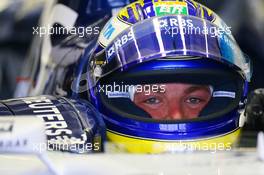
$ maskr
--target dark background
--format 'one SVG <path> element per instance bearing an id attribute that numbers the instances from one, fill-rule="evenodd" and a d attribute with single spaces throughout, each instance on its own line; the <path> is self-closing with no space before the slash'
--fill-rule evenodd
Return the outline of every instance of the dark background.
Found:
<path id="1" fill-rule="evenodd" d="M 227 25 L 232 27 L 232 31 L 234 36 L 242 50 L 245 53 L 251 58 L 253 65 L 253 74 L 252 81 L 250 85 L 251 90 L 258 88 L 264 88 L 264 0 L 220 0 L 222 1 L 216 0 L 197 0 L 201 3 L 212 9 L 217 12 L 220 17 L 227 23 Z"/>

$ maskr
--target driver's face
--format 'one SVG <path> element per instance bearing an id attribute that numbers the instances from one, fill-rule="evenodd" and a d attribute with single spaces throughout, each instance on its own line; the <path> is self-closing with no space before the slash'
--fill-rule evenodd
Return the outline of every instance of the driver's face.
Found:
<path id="1" fill-rule="evenodd" d="M 177 83 L 168 84 L 162 85 L 165 91 L 161 92 L 151 92 L 147 94 L 143 92 L 135 93 L 134 99 L 134 103 L 145 111 L 150 114 L 153 119 L 166 120 L 192 119 L 198 117 L 203 108 L 207 105 L 211 97 L 211 94 L 209 86 L 205 86 L 188 84 Z"/>

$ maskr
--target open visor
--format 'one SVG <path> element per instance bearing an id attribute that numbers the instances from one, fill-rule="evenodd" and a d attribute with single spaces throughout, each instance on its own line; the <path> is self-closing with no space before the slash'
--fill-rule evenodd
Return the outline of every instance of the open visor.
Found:
<path id="1" fill-rule="evenodd" d="M 243 96 L 243 79 L 239 74 L 227 69 L 222 70 L 218 68 L 185 68 L 187 69 L 169 70 L 165 70 L 133 73 L 125 72 L 124 73 L 103 78 L 98 86 L 98 92 L 97 96 L 104 109 L 100 110 L 111 112 L 120 116 L 141 120 L 151 119 L 167 121 L 168 120 L 174 120 L 181 121 L 191 119 L 201 120 L 205 119 L 221 117 L 236 109 Z M 194 60 L 197 64 L 201 60 Z"/>
<path id="2" fill-rule="evenodd" d="M 241 51 L 233 37 L 229 28 L 221 28 L 214 24 L 206 20 L 197 17 L 191 16 L 174 15 L 172 16 L 154 17 L 135 24 L 116 37 L 112 43 L 101 52 L 94 56 L 91 61 L 92 70 L 91 75 L 95 76 L 95 82 L 102 77 L 118 69 L 124 70 L 134 64 L 140 63 L 156 59 L 183 59 L 197 56 L 217 60 L 225 63 L 231 66 L 242 74 L 249 82 L 251 75 L 251 70 L 250 61 Z"/>

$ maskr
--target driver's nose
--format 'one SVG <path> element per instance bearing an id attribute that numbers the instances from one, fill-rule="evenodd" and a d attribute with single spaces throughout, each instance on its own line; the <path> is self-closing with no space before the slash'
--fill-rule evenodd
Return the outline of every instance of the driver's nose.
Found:
<path id="1" fill-rule="evenodd" d="M 179 102 L 173 102 L 175 103 L 170 103 L 169 108 L 170 109 L 168 115 L 167 114 L 167 119 L 172 120 L 177 120 L 184 119 L 184 113 L 182 107 Z"/>

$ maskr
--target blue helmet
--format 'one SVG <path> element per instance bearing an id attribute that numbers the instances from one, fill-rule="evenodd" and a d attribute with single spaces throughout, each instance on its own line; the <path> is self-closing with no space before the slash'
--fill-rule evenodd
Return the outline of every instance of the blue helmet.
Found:
<path id="1" fill-rule="evenodd" d="M 230 29 L 213 11 L 192 0 L 176 1 L 149 1 L 145 0 L 133 3 L 125 7 L 115 16 L 111 18 L 102 31 L 94 55 L 90 58 L 89 73 L 89 98 L 104 116 L 107 129 L 107 136 L 110 142 L 114 143 L 118 148 L 129 152 L 144 153 L 156 153 L 176 151 L 181 149 L 229 149 L 236 143 L 245 119 L 243 114 L 244 102 L 246 98 L 248 82 L 251 76 L 250 60 L 243 54 L 232 35 Z M 183 111 L 180 116 L 175 117 L 170 112 L 178 108 Z M 181 92 L 187 91 L 191 94 L 183 97 Z M 190 105 L 184 109 L 182 105 Z"/>

